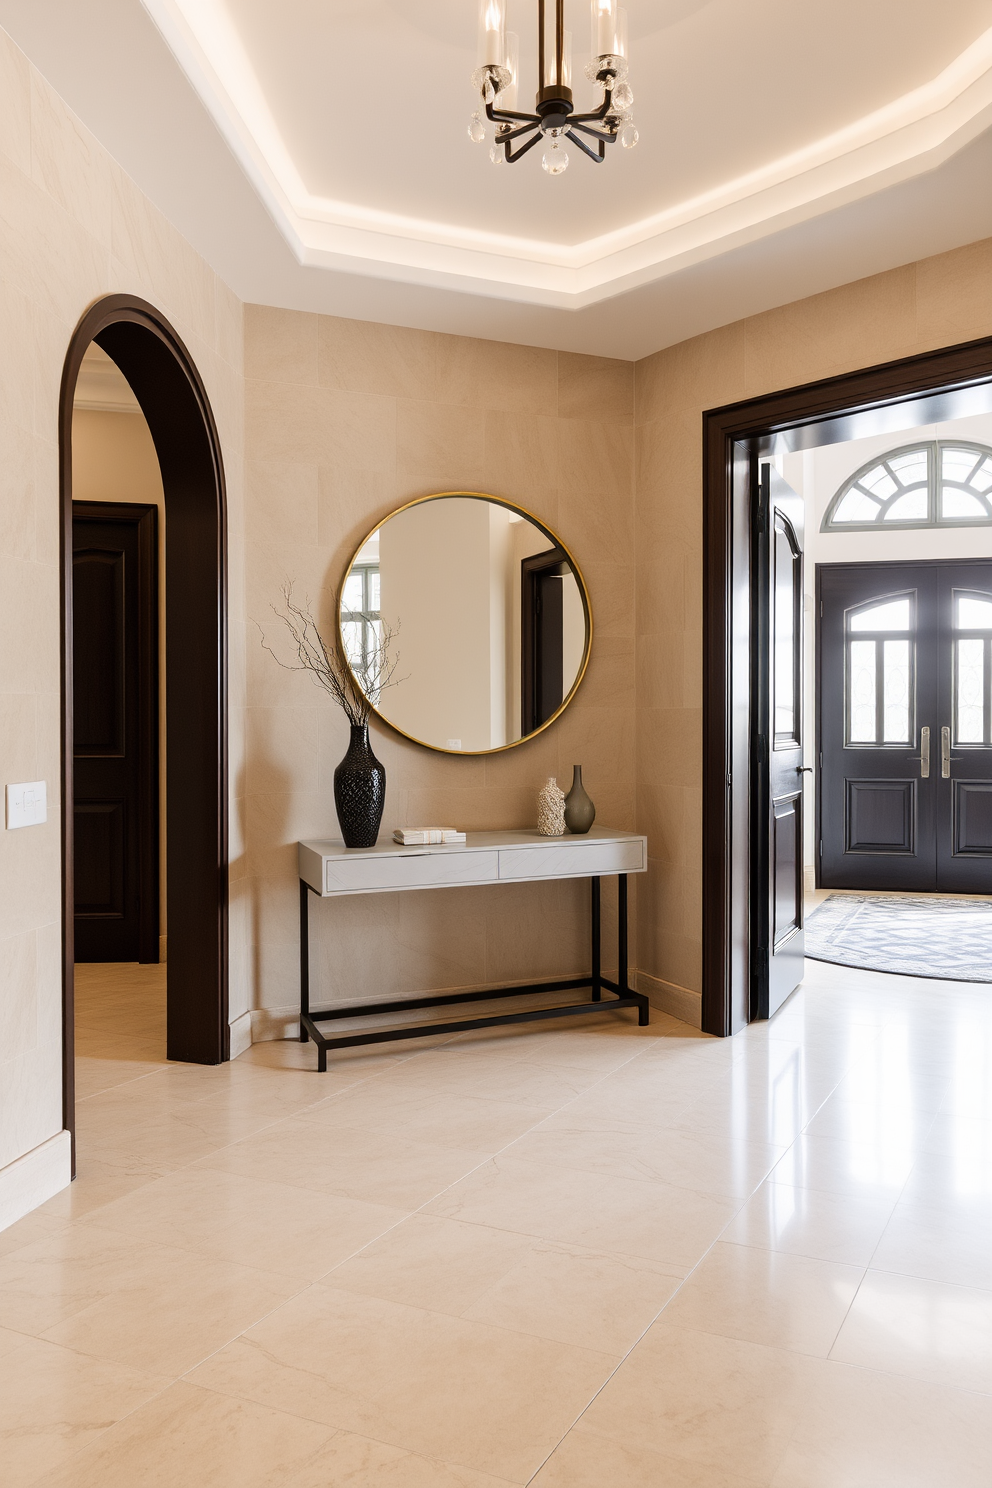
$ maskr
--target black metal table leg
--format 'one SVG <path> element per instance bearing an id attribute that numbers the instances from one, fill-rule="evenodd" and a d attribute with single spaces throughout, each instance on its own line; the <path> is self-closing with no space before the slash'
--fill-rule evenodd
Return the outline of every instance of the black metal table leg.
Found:
<path id="1" fill-rule="evenodd" d="M 300 1042 L 308 1043 L 308 1035 L 304 1021 L 310 1012 L 308 903 L 310 890 L 308 884 L 301 879 L 300 886 Z"/>
<path id="2" fill-rule="evenodd" d="M 591 999 L 598 1002 L 602 1000 L 601 937 L 601 878 L 596 876 L 591 879 Z"/>

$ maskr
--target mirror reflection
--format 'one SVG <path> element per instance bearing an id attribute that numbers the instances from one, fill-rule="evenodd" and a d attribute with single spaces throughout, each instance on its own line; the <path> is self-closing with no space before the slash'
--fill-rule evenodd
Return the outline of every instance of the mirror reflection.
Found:
<path id="1" fill-rule="evenodd" d="M 393 650 L 399 659 L 394 681 L 377 706 L 379 715 L 399 731 L 431 747 L 454 752 L 479 753 L 510 746 L 542 728 L 568 700 L 585 669 L 591 631 L 587 594 L 580 574 L 559 539 L 521 509 L 485 496 L 455 494 L 422 499 L 393 513 L 366 539 L 350 565 L 341 589 L 339 619 L 343 647 L 358 680 L 385 629 L 394 633 Z"/>

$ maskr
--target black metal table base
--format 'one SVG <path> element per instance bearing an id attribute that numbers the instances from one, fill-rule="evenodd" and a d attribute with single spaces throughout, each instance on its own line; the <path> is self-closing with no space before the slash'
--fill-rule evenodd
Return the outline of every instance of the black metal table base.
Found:
<path id="1" fill-rule="evenodd" d="M 309 894 L 317 892 L 300 880 L 301 976 L 300 1042 L 314 1041 L 318 1052 L 318 1072 L 326 1072 L 328 1051 L 332 1049 L 465 1032 L 474 1029 L 636 1008 L 640 1027 L 649 1025 L 648 998 L 633 991 L 628 984 L 627 904 L 627 875 L 618 875 L 618 980 L 614 982 L 601 974 L 601 879 L 591 879 L 591 938 L 592 964 L 590 975 L 517 986 L 315 1010 L 310 1008 L 309 927 Z M 591 999 L 556 1005 L 442 1022 L 430 1021 L 405 1026 L 364 1029 L 357 1033 L 328 1036 L 317 1025 L 352 1018 L 542 994 L 560 993 L 591 988 Z"/>

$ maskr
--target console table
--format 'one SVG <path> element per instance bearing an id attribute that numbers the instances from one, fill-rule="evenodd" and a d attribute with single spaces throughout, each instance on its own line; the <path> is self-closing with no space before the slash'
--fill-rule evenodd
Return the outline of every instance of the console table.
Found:
<path id="1" fill-rule="evenodd" d="M 300 890 L 301 970 L 300 1040 L 317 1045 L 319 1072 L 326 1071 L 328 1049 L 451 1033 L 494 1026 L 636 1007 L 640 1026 L 649 1024 L 649 1002 L 628 986 L 627 875 L 647 870 L 647 840 L 644 836 L 594 827 L 587 835 L 548 839 L 533 831 L 470 832 L 465 843 L 412 847 L 388 842 L 369 849 L 348 849 L 339 841 L 301 841 L 298 845 Z M 319 1009 L 310 1007 L 309 895 L 325 898 L 435 888 L 545 881 L 586 877 L 591 881 L 591 967 L 589 975 L 509 987 Z M 508 1011 L 452 1021 L 367 1029 L 355 1033 L 329 1036 L 317 1026 L 339 1020 L 545 993 L 567 992 L 590 987 L 592 999 L 522 1011 Z M 618 981 L 605 979 L 601 970 L 601 877 L 616 875 L 618 883 Z"/>

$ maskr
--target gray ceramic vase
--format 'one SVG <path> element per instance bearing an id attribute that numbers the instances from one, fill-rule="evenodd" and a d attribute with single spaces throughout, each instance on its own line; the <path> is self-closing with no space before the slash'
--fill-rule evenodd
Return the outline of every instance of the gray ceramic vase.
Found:
<path id="1" fill-rule="evenodd" d="M 582 767 L 576 764 L 573 768 L 573 780 L 571 788 L 565 799 L 564 815 L 566 828 L 571 834 L 583 834 L 589 831 L 595 819 L 595 806 L 585 790 L 582 781 Z"/>

